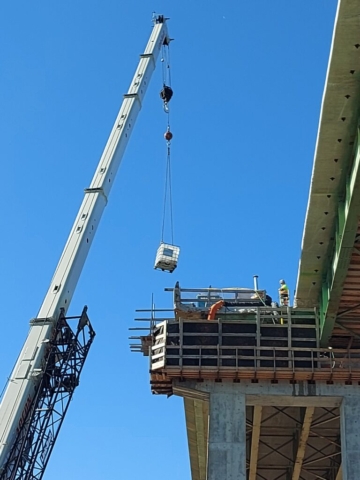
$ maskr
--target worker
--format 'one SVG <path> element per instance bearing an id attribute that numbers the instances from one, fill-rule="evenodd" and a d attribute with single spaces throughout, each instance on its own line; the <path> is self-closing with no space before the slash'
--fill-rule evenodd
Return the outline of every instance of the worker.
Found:
<path id="1" fill-rule="evenodd" d="M 288 306 L 289 304 L 289 289 L 285 282 L 285 280 L 281 279 L 279 283 L 280 283 L 279 293 L 280 301 L 280 305 L 283 306 Z"/>

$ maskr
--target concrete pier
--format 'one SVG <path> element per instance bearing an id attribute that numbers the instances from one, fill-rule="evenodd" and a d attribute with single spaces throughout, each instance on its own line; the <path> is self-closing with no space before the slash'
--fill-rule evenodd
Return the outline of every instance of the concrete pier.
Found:
<path id="1" fill-rule="evenodd" d="M 202 480 L 256 480 L 260 478 L 275 480 L 281 474 L 292 480 L 319 478 L 339 480 L 358 480 L 360 473 L 360 389 L 357 384 L 353 385 L 300 382 L 293 385 L 287 381 L 276 383 L 264 381 L 257 382 L 243 381 L 236 383 L 229 381 L 207 381 L 203 382 L 187 381 L 176 381 L 173 385 L 174 393 L 183 397 L 187 403 L 196 402 L 199 409 L 202 404 L 209 413 L 209 428 L 208 439 L 203 444 L 203 449 L 197 449 L 197 456 L 207 463 L 207 472 L 192 477 Z"/>
<path id="2" fill-rule="evenodd" d="M 208 480 L 217 480 L 221 479 L 234 480 L 246 480 L 246 406 L 245 395 L 232 390 L 218 391 L 214 382 L 214 388 L 210 389 L 209 402 L 209 429 L 208 452 Z"/>
<path id="3" fill-rule="evenodd" d="M 360 478 L 360 392 L 356 391 L 354 395 L 344 397 L 341 404 L 340 411 L 341 438 L 342 476 L 342 480 L 354 480 Z M 360 390 L 358 386 L 356 390 Z"/>

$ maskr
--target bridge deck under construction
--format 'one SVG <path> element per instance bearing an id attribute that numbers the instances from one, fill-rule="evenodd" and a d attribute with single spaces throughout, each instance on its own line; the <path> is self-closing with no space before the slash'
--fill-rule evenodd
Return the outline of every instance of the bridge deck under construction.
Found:
<path id="1" fill-rule="evenodd" d="M 153 345 L 150 352 L 151 378 L 151 387 L 154 394 L 171 393 L 173 379 L 213 379 L 217 381 L 228 379 L 236 382 L 242 379 L 278 381 L 285 380 L 292 382 L 301 381 L 316 381 L 333 382 L 338 381 L 349 383 L 360 381 L 360 349 L 320 348 L 315 313 L 310 311 L 288 309 L 271 309 L 257 308 L 252 322 L 249 318 L 228 320 L 219 318 L 216 322 L 187 320 L 163 321 L 155 327 L 153 333 Z M 264 323 L 274 317 L 283 324 Z"/>
<path id="2" fill-rule="evenodd" d="M 193 480 L 207 480 L 209 437 L 209 402 L 211 387 L 237 388 L 246 392 L 246 467 L 249 480 L 311 479 L 341 480 L 340 395 L 334 394 L 338 388 L 351 388 L 360 385 L 360 351 L 358 338 L 353 338 L 352 348 L 341 348 L 344 340 L 334 338 L 332 347 L 321 348 L 319 319 L 316 309 L 261 306 L 231 306 L 221 309 L 213 320 L 207 320 L 207 309 L 221 297 L 237 296 L 237 290 L 222 290 L 226 293 L 193 289 L 188 298 L 176 303 L 176 288 L 167 290 L 175 290 L 174 310 L 151 312 L 147 334 L 132 338 L 139 341 L 132 348 L 148 357 L 150 369 L 150 388 L 155 395 L 182 395 L 184 401 L 191 467 Z M 334 393 L 319 396 L 318 391 L 322 386 Z M 198 299 L 205 295 L 217 297 L 207 302 Z M 285 388 L 283 396 L 275 394 Z M 159 313 L 166 316 L 156 319 Z M 185 302 L 192 307 L 185 309 Z"/>

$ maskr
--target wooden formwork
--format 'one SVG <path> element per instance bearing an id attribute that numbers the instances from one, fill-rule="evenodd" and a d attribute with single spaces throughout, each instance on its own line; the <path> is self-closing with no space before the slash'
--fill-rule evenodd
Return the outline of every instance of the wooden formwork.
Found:
<path id="1" fill-rule="evenodd" d="M 297 316 L 283 315 L 277 318 L 277 323 L 264 322 L 265 316 L 258 312 L 253 320 L 232 320 L 220 319 L 215 322 L 189 319 L 169 320 L 156 325 L 152 333 L 153 341 L 150 357 L 150 380 L 153 393 L 171 393 L 172 380 L 230 380 L 235 381 L 250 380 L 255 382 L 261 380 L 299 382 L 297 381 L 320 382 L 340 382 L 347 383 L 360 382 L 360 350 L 319 348 L 318 323 L 313 311 L 302 312 L 298 311 Z"/>

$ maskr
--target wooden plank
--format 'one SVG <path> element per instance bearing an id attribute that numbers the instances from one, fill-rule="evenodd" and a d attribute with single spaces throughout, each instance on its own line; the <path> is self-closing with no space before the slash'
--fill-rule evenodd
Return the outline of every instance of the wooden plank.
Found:
<path id="1" fill-rule="evenodd" d="M 337 473 L 336 479 L 334 480 L 341 480 L 343 479 L 342 470 L 342 466 L 341 464 Z"/>
<path id="2" fill-rule="evenodd" d="M 208 403 L 202 401 L 184 398 L 186 425 L 187 430 L 190 461 L 192 476 L 192 480 L 206 480 L 207 454 L 208 428 L 208 423 L 207 419 L 208 415 Z"/>
<path id="3" fill-rule="evenodd" d="M 319 370 L 314 372 L 310 371 L 306 372 L 303 370 L 296 371 L 282 370 L 278 369 L 275 371 L 271 368 L 266 369 L 264 368 L 250 371 L 248 368 L 243 368 L 223 370 L 214 369 L 206 370 L 205 366 L 199 372 L 199 369 L 188 370 L 183 368 L 180 372 L 180 368 L 167 368 L 166 371 L 169 378 L 198 379 L 222 380 L 220 379 L 244 379 L 253 380 L 254 378 L 268 380 L 306 381 L 311 380 L 324 382 L 328 381 L 345 382 L 356 382 L 360 381 L 360 369 L 349 372 L 341 369 L 336 370 L 326 369 Z"/>
<path id="4" fill-rule="evenodd" d="M 312 421 L 315 409 L 315 407 L 307 407 L 305 413 L 301 432 L 299 440 L 298 445 L 297 453 L 294 465 L 292 480 L 299 480 L 302 468 L 307 443 L 310 431 Z"/>
<path id="5" fill-rule="evenodd" d="M 261 424 L 262 413 L 262 409 L 263 409 L 262 405 L 254 405 L 253 419 L 251 445 L 250 464 L 249 475 L 248 480 L 256 480 L 257 464 L 258 460 L 259 444 Z"/>
<path id="6" fill-rule="evenodd" d="M 322 396 L 316 397 L 312 396 L 302 397 L 289 396 L 271 395 L 247 395 L 246 398 L 247 405 L 261 405 L 264 407 L 272 406 L 277 407 L 289 406 L 294 407 L 314 407 L 329 408 L 341 406 L 340 405 L 342 401 L 342 397 L 330 397 Z"/>

